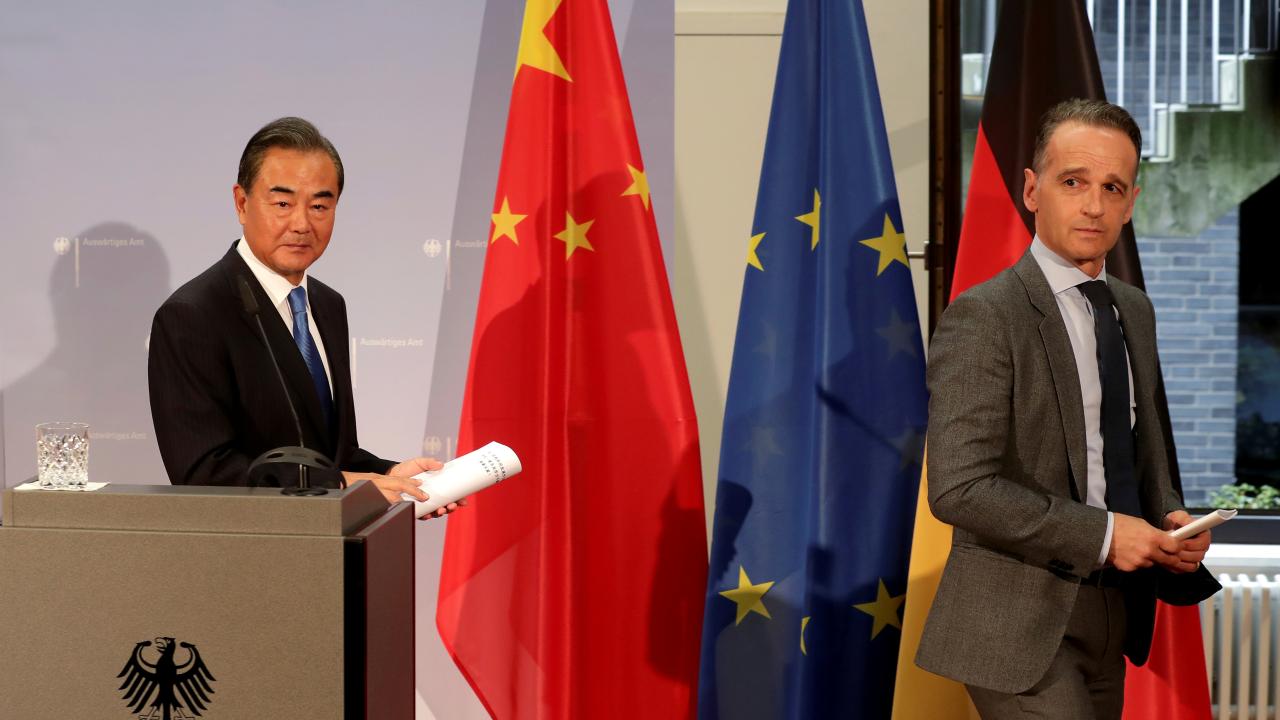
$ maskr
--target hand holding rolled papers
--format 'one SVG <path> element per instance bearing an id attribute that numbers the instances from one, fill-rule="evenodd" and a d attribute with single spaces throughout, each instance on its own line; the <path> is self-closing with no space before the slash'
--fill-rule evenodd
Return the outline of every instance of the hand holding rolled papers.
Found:
<path id="1" fill-rule="evenodd" d="M 1175 538 L 1181 540 L 1188 539 L 1219 525 L 1234 517 L 1238 511 L 1234 509 L 1219 509 L 1169 533 Z"/>
<path id="2" fill-rule="evenodd" d="M 401 497 L 415 502 L 415 515 L 420 518 L 443 507 L 491 486 L 521 472 L 522 468 L 519 458 L 511 448 L 496 442 L 491 442 L 484 446 L 444 464 L 441 469 L 417 474 L 414 478 L 422 481 L 421 490 L 429 496 L 428 501 L 417 501 L 406 494 Z"/>

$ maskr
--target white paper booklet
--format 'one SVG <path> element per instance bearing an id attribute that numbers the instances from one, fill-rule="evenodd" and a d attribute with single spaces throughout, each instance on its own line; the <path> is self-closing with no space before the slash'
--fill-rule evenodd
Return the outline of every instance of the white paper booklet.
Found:
<path id="1" fill-rule="evenodd" d="M 422 481 L 421 489 L 430 497 L 426 502 L 418 501 L 408 495 L 401 495 L 407 500 L 415 501 L 415 515 L 420 518 L 444 506 L 480 491 L 521 472 L 522 468 L 520 460 L 511 448 L 496 442 L 491 443 L 446 463 L 440 470 L 424 472 L 413 477 Z"/>

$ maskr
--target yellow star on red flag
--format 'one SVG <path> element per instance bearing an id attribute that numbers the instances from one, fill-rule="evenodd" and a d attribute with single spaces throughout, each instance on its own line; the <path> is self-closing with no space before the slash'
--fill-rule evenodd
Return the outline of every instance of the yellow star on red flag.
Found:
<path id="1" fill-rule="evenodd" d="M 566 260 L 572 256 L 575 250 L 580 249 L 595 251 L 587 237 L 587 233 L 595 220 L 589 220 L 584 223 L 577 223 L 570 213 L 566 212 L 566 228 L 553 237 L 566 243 Z"/>
<path id="2" fill-rule="evenodd" d="M 519 214 L 511 212 L 508 199 L 504 196 L 501 209 L 491 215 L 494 228 L 491 237 L 491 244 L 502 237 L 509 237 L 513 243 L 519 245 L 516 233 L 516 226 L 528 216 L 524 214 Z"/>
<path id="3" fill-rule="evenodd" d="M 544 71 L 567 81 L 572 82 L 557 50 L 546 36 L 545 28 L 555 14 L 563 0 L 528 0 L 525 11 L 522 28 L 515 73 L 518 77 L 520 69 L 525 66 Z"/>
<path id="4" fill-rule="evenodd" d="M 650 210 L 650 191 L 645 172 L 628 164 L 627 167 L 632 177 L 632 183 L 622 194 L 622 196 L 633 196 L 637 195 L 641 197 L 646 210 Z"/>

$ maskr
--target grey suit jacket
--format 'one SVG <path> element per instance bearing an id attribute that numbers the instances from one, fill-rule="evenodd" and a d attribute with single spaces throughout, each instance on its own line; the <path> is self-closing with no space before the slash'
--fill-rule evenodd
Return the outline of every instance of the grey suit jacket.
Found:
<path id="1" fill-rule="evenodd" d="M 1095 569 L 1105 535 L 1106 511 L 1085 505 L 1087 475 L 1085 426 L 1078 371 L 1060 310 L 1042 271 L 1028 251 L 1015 266 L 961 295 L 944 313 L 932 339 L 928 366 L 929 408 L 927 481 L 930 506 L 939 519 L 954 526 L 952 547 L 915 661 L 923 669 L 970 684 L 1009 693 L 1026 691 L 1044 675 L 1062 640 L 1081 579 Z M 1109 277 L 1130 356 L 1136 405 L 1135 442 L 1137 476 L 1145 518 L 1159 528 L 1166 513 L 1182 507 L 1170 485 L 1166 452 L 1154 397 L 1158 374 L 1153 306 L 1143 292 Z M 1152 633 L 1157 570 L 1129 574 L 1125 588 L 1128 623 L 1125 652 L 1136 665 L 1146 661 Z"/>

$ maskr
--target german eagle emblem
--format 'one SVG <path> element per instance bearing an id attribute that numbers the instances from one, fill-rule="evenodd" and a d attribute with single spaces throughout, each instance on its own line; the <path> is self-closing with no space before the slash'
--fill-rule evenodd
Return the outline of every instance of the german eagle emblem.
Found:
<path id="1" fill-rule="evenodd" d="M 186 720 L 201 716 L 201 712 L 207 709 L 213 691 L 211 684 L 215 679 L 201 658 L 198 649 L 188 642 L 176 643 L 172 637 L 156 637 L 154 643 L 158 656 L 153 663 L 144 657 L 144 649 L 154 645 L 150 640 L 136 643 L 131 656 L 116 678 L 124 678 L 119 690 L 124 691 L 124 701 L 141 720 Z M 181 665 L 175 659 L 179 645 L 189 654 Z"/>

